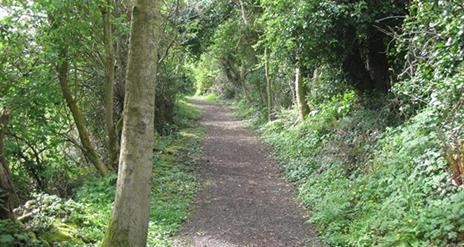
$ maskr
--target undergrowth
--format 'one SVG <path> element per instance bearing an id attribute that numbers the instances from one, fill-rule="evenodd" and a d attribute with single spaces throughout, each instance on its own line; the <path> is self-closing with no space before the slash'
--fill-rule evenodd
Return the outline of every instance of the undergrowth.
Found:
<path id="1" fill-rule="evenodd" d="M 23 224 L 9 221 L 0 221 L 0 246 L 97 246 L 104 235 L 107 224 L 111 216 L 112 205 L 115 195 L 115 187 L 117 178 L 115 174 L 102 178 L 98 177 L 90 178 L 80 187 L 76 190 L 74 198 L 68 199 L 63 199 L 53 195 L 41 194 L 34 194 L 34 199 L 26 203 L 24 210 L 35 212 L 30 220 Z M 156 139 L 153 175 L 153 189 L 151 195 L 151 207 L 148 238 L 148 246 L 171 246 L 169 238 L 180 228 L 181 224 L 187 217 L 189 205 L 197 191 L 198 185 L 194 173 L 195 165 L 201 154 L 198 143 L 204 132 L 196 123 L 201 113 L 188 102 L 182 100 L 178 103 L 176 116 L 179 130 L 167 136 L 158 136 Z"/>
<path id="2" fill-rule="evenodd" d="M 283 171 L 287 178 L 298 186 L 298 198 L 310 209 L 310 220 L 317 228 L 327 244 L 334 246 L 456 246 L 464 239 L 464 190 L 451 183 L 447 165 L 442 156 L 438 135 L 436 131 L 437 119 L 432 109 L 426 108 L 415 116 L 404 122 L 389 105 L 392 99 L 361 96 L 349 90 L 319 104 L 303 123 L 296 123 L 297 116 L 295 110 L 284 110 L 278 114 L 275 120 L 268 123 L 259 111 L 242 102 L 236 103 L 236 115 L 249 120 L 251 126 L 258 130 L 266 142 L 274 146 Z"/>
<path id="3" fill-rule="evenodd" d="M 219 100 L 219 96 L 218 98 L 217 94 L 210 92 L 212 93 L 209 93 L 205 95 L 196 95 L 192 97 L 189 98 L 193 99 L 206 100 L 206 101 L 211 102 L 217 102 Z"/>

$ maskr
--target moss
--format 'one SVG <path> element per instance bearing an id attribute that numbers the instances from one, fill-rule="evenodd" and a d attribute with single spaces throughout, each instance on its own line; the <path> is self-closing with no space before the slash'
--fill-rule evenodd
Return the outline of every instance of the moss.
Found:
<path id="1" fill-rule="evenodd" d="M 180 145 L 174 145 L 167 147 L 164 152 L 169 154 L 173 154 L 173 155 L 177 153 L 183 149 L 184 147 Z"/>
<path id="2" fill-rule="evenodd" d="M 54 222 L 50 231 L 48 231 L 40 235 L 40 238 L 49 243 L 65 242 L 70 243 L 74 243 L 79 244 L 83 243 L 81 239 L 79 239 L 79 232 L 75 226 L 58 222 Z"/>
<path id="3" fill-rule="evenodd" d="M 176 106 L 176 113 L 177 121 L 175 122 L 179 122 L 179 120 L 184 120 L 182 121 L 189 120 L 198 120 L 200 119 L 202 114 L 198 108 L 187 101 L 189 100 L 196 99 L 194 98 L 188 98 L 186 102 L 186 100 L 179 100 L 178 104 Z"/>
<path id="4" fill-rule="evenodd" d="M 173 156 L 168 154 L 161 154 L 160 156 L 160 160 L 164 161 L 164 163 L 170 163 L 175 162 L 177 161 L 176 157 Z"/>
<path id="5" fill-rule="evenodd" d="M 125 247 L 130 246 L 128 238 L 129 231 L 125 229 L 118 229 L 117 226 L 118 225 L 116 220 L 111 220 L 110 226 L 109 227 L 102 242 L 101 247 Z"/>

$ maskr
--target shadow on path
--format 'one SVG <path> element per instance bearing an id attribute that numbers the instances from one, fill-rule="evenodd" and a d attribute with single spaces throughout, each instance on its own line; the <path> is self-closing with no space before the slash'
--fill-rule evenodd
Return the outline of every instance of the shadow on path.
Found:
<path id="1" fill-rule="evenodd" d="M 201 124 L 207 128 L 207 134 L 202 143 L 204 157 L 198 169 L 198 174 L 203 188 L 195 200 L 195 209 L 191 218 L 186 222 L 178 235 L 174 238 L 175 246 L 182 247 L 192 246 L 197 247 L 235 247 L 250 246 L 277 247 L 322 246 L 317 239 L 317 235 L 306 222 L 304 211 L 294 200 L 293 188 L 280 177 L 277 163 L 273 159 L 268 157 L 271 152 L 258 138 L 254 133 L 246 128 L 243 122 L 236 120 L 226 107 L 205 101 L 191 100 L 194 104 L 198 106 L 203 113 Z"/>

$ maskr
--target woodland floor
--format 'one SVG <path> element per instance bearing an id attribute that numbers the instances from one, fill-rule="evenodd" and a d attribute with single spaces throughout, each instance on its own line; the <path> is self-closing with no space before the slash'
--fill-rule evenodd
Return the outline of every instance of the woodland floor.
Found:
<path id="1" fill-rule="evenodd" d="M 276 161 L 270 157 L 272 152 L 252 131 L 246 128 L 244 123 L 234 118 L 231 112 L 227 107 L 201 100 L 192 100 L 193 104 L 197 105 L 203 113 L 201 124 L 207 128 L 207 133 L 202 143 L 204 155 L 197 171 L 203 188 L 194 201 L 194 211 L 174 240 L 175 246 L 182 247 L 190 246 L 201 247 L 259 247 L 275 247 L 322 246 L 318 240 L 317 235 L 310 225 L 306 221 L 305 210 L 295 202 L 293 187 L 282 178 Z"/>

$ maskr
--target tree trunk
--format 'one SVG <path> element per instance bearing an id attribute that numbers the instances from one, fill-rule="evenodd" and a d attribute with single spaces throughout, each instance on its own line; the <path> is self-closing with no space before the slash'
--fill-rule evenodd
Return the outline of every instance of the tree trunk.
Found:
<path id="1" fill-rule="evenodd" d="M 88 131 L 85 126 L 83 117 L 75 99 L 73 98 L 71 90 L 68 84 L 69 64 L 67 52 L 67 49 L 63 48 L 60 52 L 60 60 L 57 66 L 57 69 L 60 86 L 67 105 L 71 112 L 76 126 L 85 156 L 90 160 L 102 176 L 107 175 L 109 171 L 107 166 L 103 163 L 99 156 L 96 152 L 91 143 Z"/>
<path id="2" fill-rule="evenodd" d="M 132 18 L 132 25 L 129 49 L 128 64 L 125 92 L 125 103 L 123 115 L 124 121 L 122 136 L 116 197 L 111 221 L 104 240 L 101 246 L 116 247 L 139 247 L 146 246 L 146 241 L 149 217 L 149 197 L 151 190 L 152 179 L 154 128 L 155 77 L 157 62 L 157 38 L 160 18 L 159 7 L 160 1 L 137 0 L 134 4 Z"/>
<path id="3" fill-rule="evenodd" d="M 115 127 L 118 139 L 120 139 L 122 130 L 122 115 L 124 103 L 125 89 L 124 90 L 127 69 L 128 43 L 129 38 L 127 32 L 120 30 L 115 29 L 113 34 L 116 38 L 115 39 L 116 42 L 115 47 L 116 67 L 115 80 L 115 93 L 114 98 L 115 110 L 115 114 L 114 118 L 117 119 L 116 122 Z M 115 6 L 113 12 L 116 18 L 127 18 L 130 23 L 131 11 L 126 9 L 133 5 L 127 0 L 114 0 Z"/>
<path id="4" fill-rule="evenodd" d="M 264 64 L 265 70 L 266 83 L 267 101 L 267 109 L 268 121 L 271 121 L 272 119 L 272 109 L 273 105 L 272 98 L 272 83 L 269 74 L 269 66 L 267 54 L 267 49 L 265 49 L 265 66 Z"/>
<path id="5" fill-rule="evenodd" d="M 292 104 L 295 104 L 296 100 L 295 84 L 294 83 L 292 79 L 293 79 L 291 75 L 290 74 L 288 79 L 287 77 L 286 80 L 290 89 L 291 93 L 291 100 Z"/>
<path id="6" fill-rule="evenodd" d="M 300 68 L 296 68 L 295 73 L 295 85 L 296 97 L 298 112 L 300 122 L 301 121 L 303 121 L 306 116 L 307 116 L 309 112 L 309 108 L 307 104 L 305 99 L 306 93 L 305 89 L 304 82 L 301 77 L 301 72 Z"/>
<path id="7" fill-rule="evenodd" d="M 368 35 L 368 53 L 366 57 L 367 70 L 369 71 L 373 85 L 371 85 L 370 89 L 375 89 L 386 94 L 391 86 L 389 79 L 389 70 L 390 66 L 388 62 L 386 51 L 388 48 L 386 45 L 384 40 L 385 34 L 379 31 L 375 27 L 370 27 Z"/>
<path id="8" fill-rule="evenodd" d="M 10 114 L 9 110 L 5 109 L 0 116 L 0 190 L 0 198 L 2 202 L 0 204 L 0 219 L 14 219 L 15 217 L 13 210 L 19 203 L 19 201 L 14 184 L 13 183 L 10 170 L 6 159 L 6 155 L 4 143 L 5 138 L 7 130 L 7 121 Z"/>
<path id="9" fill-rule="evenodd" d="M 342 65 L 344 69 L 353 82 L 355 87 L 359 89 L 362 92 L 376 90 L 380 92 L 387 93 L 390 87 L 389 74 L 389 67 L 387 55 L 386 53 L 387 47 L 385 40 L 386 36 L 376 28 L 372 27 L 368 29 L 368 33 L 365 43 L 368 45 L 362 45 L 361 42 L 354 37 L 349 38 L 355 40 L 348 54 L 345 58 Z M 351 27 L 349 31 L 349 35 L 355 35 L 356 31 L 354 27 Z"/>
<path id="10" fill-rule="evenodd" d="M 241 86 L 247 102 L 251 102 L 251 98 L 249 93 L 248 90 L 246 83 L 245 72 L 245 68 L 243 64 L 241 64 L 239 68 L 239 74 L 238 78 L 240 86 Z"/>
<path id="11" fill-rule="evenodd" d="M 110 163 L 112 167 L 117 168 L 119 149 L 118 137 L 117 134 L 114 121 L 114 93 L 115 71 L 115 62 L 113 40 L 111 17 L 112 17 L 112 9 L 114 6 L 111 0 L 106 0 L 106 6 L 102 7 L 102 12 L 104 31 L 104 42 L 106 59 L 105 64 L 105 74 L 104 97 L 104 102 L 105 122 L 108 138 Z"/>

